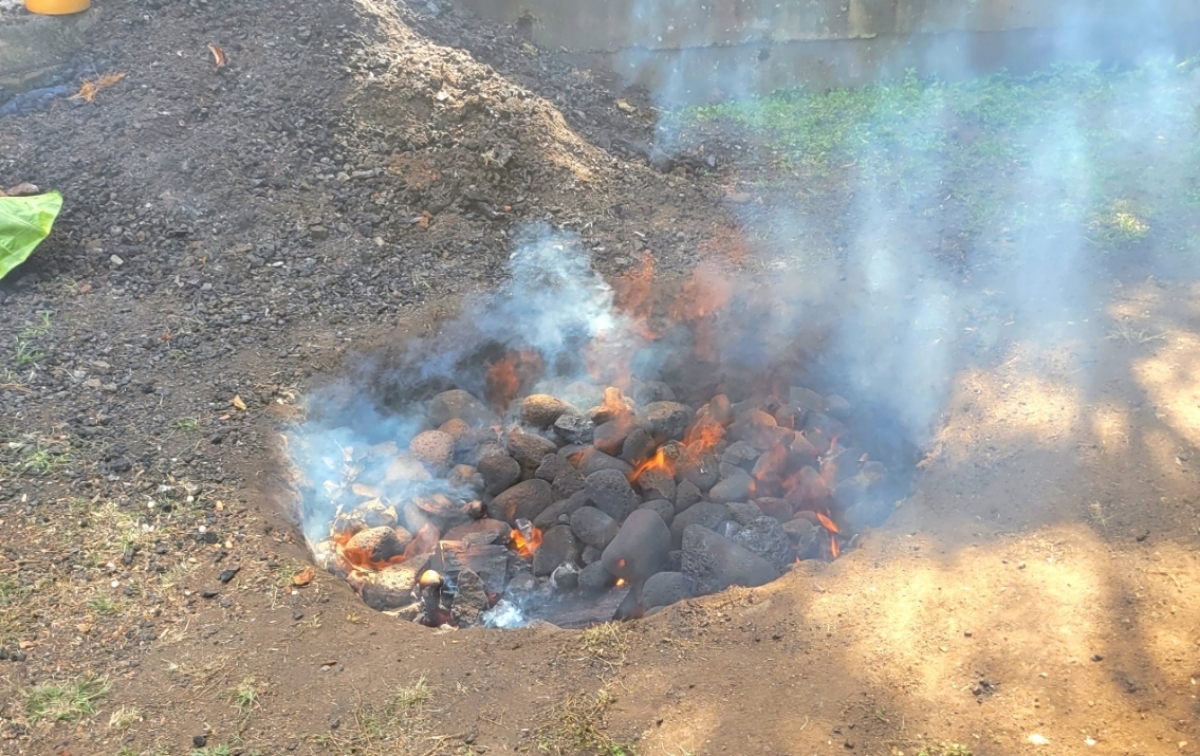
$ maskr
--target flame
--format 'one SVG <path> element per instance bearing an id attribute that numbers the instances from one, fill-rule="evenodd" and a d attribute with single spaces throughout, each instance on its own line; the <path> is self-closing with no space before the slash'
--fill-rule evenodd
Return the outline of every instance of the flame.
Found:
<path id="1" fill-rule="evenodd" d="M 536 527 L 530 527 L 528 539 L 520 529 L 512 529 L 512 543 L 513 547 L 521 557 L 527 559 L 532 557 L 540 545 L 543 539 L 542 531 Z"/>
<path id="2" fill-rule="evenodd" d="M 615 584 L 616 587 L 622 587 L 626 585 L 626 581 L 622 578 L 618 578 Z"/>
<path id="3" fill-rule="evenodd" d="M 821 512 L 816 512 L 816 515 L 822 526 L 824 527 L 833 534 L 840 533 L 840 531 L 838 527 L 829 516 Z"/>
<path id="4" fill-rule="evenodd" d="M 700 359 L 715 363 L 719 358 L 714 331 L 715 315 L 725 307 L 732 297 L 732 288 L 726 275 L 713 265 L 706 263 L 698 267 L 678 298 L 673 303 L 669 314 L 672 322 L 686 322 L 691 324 L 694 337 L 694 353 Z"/>
<path id="5" fill-rule="evenodd" d="M 654 281 L 654 259 L 647 253 L 642 253 L 638 267 L 613 283 L 616 307 L 631 317 L 634 330 L 645 339 L 653 340 L 658 337 L 649 327 L 649 318 L 651 314 L 652 304 L 650 294 Z"/>
<path id="6" fill-rule="evenodd" d="M 672 460 L 668 458 L 664 447 L 659 447 L 654 456 L 637 467 L 630 475 L 628 479 L 631 481 L 637 480 L 642 474 L 648 470 L 661 470 L 673 478 L 675 474 L 675 468 Z"/>
<path id="7" fill-rule="evenodd" d="M 505 410 L 508 405 L 516 396 L 520 389 L 520 382 L 516 374 L 514 357 L 511 355 L 489 366 L 486 375 L 486 397 L 490 403 Z"/>
<path id="8" fill-rule="evenodd" d="M 604 389 L 604 399 L 602 403 L 598 408 L 601 413 L 618 416 L 628 414 L 630 405 L 621 388 L 614 386 L 610 386 Z"/>
<path id="9" fill-rule="evenodd" d="M 840 549 L 838 544 L 836 535 L 831 533 L 830 538 L 831 554 L 832 558 L 837 558 L 840 553 Z"/>
<path id="10" fill-rule="evenodd" d="M 698 455 L 712 448 L 725 435 L 725 428 L 718 422 L 707 415 L 702 415 L 695 420 L 685 433 L 683 442 L 690 452 Z"/>
<path id="11" fill-rule="evenodd" d="M 495 407 L 505 410 L 521 391 L 523 384 L 529 384 L 544 371 L 544 362 L 537 350 L 525 349 L 507 355 L 502 359 L 489 365 L 485 378 L 485 398 Z"/>

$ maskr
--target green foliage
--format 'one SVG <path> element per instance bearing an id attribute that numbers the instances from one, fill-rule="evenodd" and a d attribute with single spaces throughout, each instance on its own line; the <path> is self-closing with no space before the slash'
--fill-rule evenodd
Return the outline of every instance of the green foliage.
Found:
<path id="1" fill-rule="evenodd" d="M 98 678 L 84 677 L 68 683 L 46 683 L 38 686 L 27 692 L 24 697 L 26 715 L 32 723 L 44 720 L 55 722 L 64 721 L 75 723 L 95 713 L 98 703 L 108 692 L 110 687 L 107 681 Z"/>
<path id="2" fill-rule="evenodd" d="M 27 258 L 49 233 L 61 209 L 63 199 L 60 193 L 54 191 L 38 195 L 23 197 L 0 197 L 0 280 Z"/>

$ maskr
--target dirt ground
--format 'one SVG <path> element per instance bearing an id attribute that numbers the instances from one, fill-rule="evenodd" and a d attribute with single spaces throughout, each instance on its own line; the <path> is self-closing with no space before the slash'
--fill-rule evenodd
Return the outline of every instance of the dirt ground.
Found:
<path id="1" fill-rule="evenodd" d="M 0 186 L 29 180 L 68 198 L 54 234 L 0 291 L 0 754 L 470 754 L 524 752 L 631 754 L 1179 754 L 1200 750 L 1200 507 L 1196 499 L 1200 422 L 1200 287 L 1186 279 L 1158 280 L 1131 268 L 1098 283 L 1104 307 L 1055 344 L 1002 338 L 984 360 L 964 355 L 912 496 L 856 549 L 819 571 L 798 568 L 772 585 L 685 602 L 648 619 L 590 630 L 433 631 L 369 611 L 346 585 L 322 573 L 299 589 L 308 554 L 282 507 L 280 427 L 298 415 L 306 389 L 342 368 L 348 356 L 421 329 L 500 277 L 519 224 L 540 220 L 579 233 L 605 275 L 623 274 L 647 251 L 666 276 L 683 276 L 703 259 L 768 278 L 743 227 L 766 204 L 795 201 L 814 229 L 805 242 L 834 257 L 845 233 L 832 209 L 786 189 L 755 199 L 740 196 L 741 179 L 762 167 L 652 153 L 655 113 L 646 97 L 528 43 L 518 28 L 492 27 L 432 3 L 108 0 L 68 83 L 119 71 L 127 75 L 89 103 L 58 99 L 49 108 L 0 118 Z M 220 69 L 207 45 L 225 52 Z"/>

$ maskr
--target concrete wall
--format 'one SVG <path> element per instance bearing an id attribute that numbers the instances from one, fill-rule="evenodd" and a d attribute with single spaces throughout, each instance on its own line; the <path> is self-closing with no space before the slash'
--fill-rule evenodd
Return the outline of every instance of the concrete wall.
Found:
<path id="1" fill-rule="evenodd" d="M 452 0 L 460 6 L 490 19 L 524 23 L 538 43 L 590 55 L 633 81 L 693 101 L 712 88 L 747 87 L 759 91 L 800 84 L 834 85 L 866 81 L 916 67 L 920 72 L 952 76 L 1004 67 L 1019 70 L 1057 60 L 1135 57 L 1150 49 L 1195 51 L 1200 42 L 1200 3 L 1195 0 Z"/>

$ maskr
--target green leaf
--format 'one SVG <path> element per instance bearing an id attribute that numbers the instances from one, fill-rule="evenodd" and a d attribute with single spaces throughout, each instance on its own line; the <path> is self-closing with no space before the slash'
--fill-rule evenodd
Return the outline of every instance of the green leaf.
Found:
<path id="1" fill-rule="evenodd" d="M 23 262 L 49 233 L 61 209 L 63 198 L 59 192 L 53 191 L 39 195 L 20 197 L 0 197 L 0 280 Z"/>

